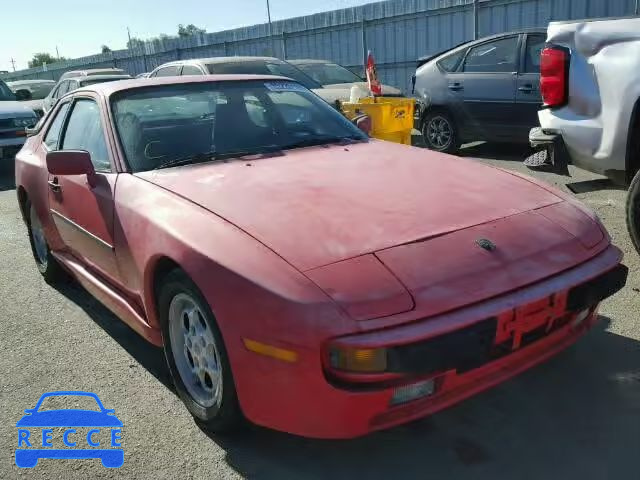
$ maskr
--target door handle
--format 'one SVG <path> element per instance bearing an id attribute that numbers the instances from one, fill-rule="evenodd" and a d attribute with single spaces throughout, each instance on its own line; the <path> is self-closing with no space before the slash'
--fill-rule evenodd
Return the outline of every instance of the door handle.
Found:
<path id="1" fill-rule="evenodd" d="M 56 193 L 61 192 L 61 187 L 56 176 L 52 180 L 50 180 L 47 182 L 51 190 Z"/>
<path id="2" fill-rule="evenodd" d="M 455 91 L 463 90 L 463 88 L 462 84 L 458 82 L 453 82 L 455 83 L 450 83 L 448 86 L 449 89 Z"/>
<path id="3" fill-rule="evenodd" d="M 527 93 L 531 93 L 533 90 L 533 86 L 530 84 L 526 84 L 524 85 L 519 87 L 518 89 L 520 92 Z"/>

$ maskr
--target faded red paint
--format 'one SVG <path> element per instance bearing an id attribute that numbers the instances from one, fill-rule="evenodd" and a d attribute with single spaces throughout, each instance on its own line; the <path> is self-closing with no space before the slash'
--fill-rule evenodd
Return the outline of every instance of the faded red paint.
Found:
<path id="1" fill-rule="evenodd" d="M 168 258 L 180 266 L 196 283 L 210 303 L 225 340 L 242 409 L 250 420 L 265 426 L 312 437 L 352 437 L 432 413 L 503 380 L 565 348 L 595 320 L 595 312 L 576 330 L 569 324 L 537 342 L 470 372 L 458 375 L 455 370 L 439 373 L 438 391 L 432 398 L 390 408 L 391 387 L 358 392 L 333 386 L 324 376 L 329 369 L 323 347 L 330 341 L 364 347 L 399 345 L 441 335 L 493 316 L 499 319 L 496 344 L 565 313 L 549 307 L 549 297 L 564 299 L 570 288 L 616 267 L 622 257 L 591 213 L 565 194 L 521 177 L 470 161 L 430 151 L 377 141 L 349 146 L 312 147 L 262 157 L 134 174 L 127 173 L 107 106 L 111 96 L 122 90 L 148 85 L 253 78 L 208 76 L 201 78 L 169 78 L 101 84 L 71 95 L 91 95 L 101 105 L 114 174 L 97 174 L 96 186 L 90 187 L 85 176 L 59 177 L 63 195 L 49 191 L 42 137 L 48 122 L 39 134 L 29 138 L 16 163 L 16 185 L 35 206 L 54 254 L 91 292 L 147 340 L 162 345 L 153 289 L 158 262 Z M 297 363 L 285 363 L 247 351 L 242 344 L 243 337 L 297 351 Z M 96 241 L 53 219 L 52 209 L 71 219 L 100 240 Z M 492 253 L 474 244 L 479 238 L 488 238 L 498 246 Z M 405 383 L 417 378 L 398 376 Z"/>

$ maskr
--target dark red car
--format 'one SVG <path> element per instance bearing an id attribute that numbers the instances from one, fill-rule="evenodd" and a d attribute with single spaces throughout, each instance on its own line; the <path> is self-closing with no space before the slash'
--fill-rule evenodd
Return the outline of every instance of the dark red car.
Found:
<path id="1" fill-rule="evenodd" d="M 257 424 L 310 437 L 353 437 L 425 416 L 500 382 L 564 349 L 595 322 L 598 302 L 622 288 L 627 278 L 621 255 L 594 214 L 567 195 L 525 177 L 445 154 L 372 140 L 306 88 L 283 78 L 250 76 L 211 76 L 122 81 L 82 88 L 62 98 L 18 155 L 16 169 L 18 200 L 27 225 L 37 266 L 47 281 L 57 279 L 63 268 L 145 339 L 164 348 L 176 388 L 192 415 L 211 429 L 232 428 L 243 415 Z"/>

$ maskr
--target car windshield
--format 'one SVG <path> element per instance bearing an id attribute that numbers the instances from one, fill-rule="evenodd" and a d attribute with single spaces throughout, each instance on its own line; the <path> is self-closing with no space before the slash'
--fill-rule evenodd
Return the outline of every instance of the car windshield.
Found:
<path id="1" fill-rule="evenodd" d="M 0 101 L 11 101 L 16 100 L 15 94 L 14 94 L 4 82 L 0 80 Z"/>
<path id="2" fill-rule="evenodd" d="M 274 75 L 288 77 L 311 89 L 321 88 L 320 84 L 292 65 L 284 62 L 274 61 L 252 60 L 242 61 L 218 62 L 205 65 L 211 74 L 245 74 Z"/>
<path id="3" fill-rule="evenodd" d="M 366 140 L 367 136 L 333 108 L 300 84 L 289 81 L 266 81 L 262 80 L 164 85 L 124 91 L 112 99 L 112 108 L 118 133 L 130 168 L 134 171 L 142 171 L 185 164 L 333 143 L 349 143 Z"/>
<path id="4" fill-rule="evenodd" d="M 325 85 L 347 83 L 361 82 L 364 80 L 353 72 L 340 65 L 332 63 L 311 63 L 309 64 L 298 64 L 297 67 L 320 84 Z"/>

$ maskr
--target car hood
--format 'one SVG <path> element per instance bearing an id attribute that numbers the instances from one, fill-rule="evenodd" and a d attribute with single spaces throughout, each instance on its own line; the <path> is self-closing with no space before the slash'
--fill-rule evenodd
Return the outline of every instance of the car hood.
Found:
<path id="1" fill-rule="evenodd" d="M 337 100 L 344 101 L 349 101 L 352 86 L 356 85 L 365 91 L 368 91 L 368 84 L 365 82 L 356 82 L 350 83 L 331 84 L 323 85 L 323 88 L 313 90 L 315 93 L 329 103 L 333 103 Z M 386 85 L 382 85 L 382 90 L 383 96 L 398 96 L 402 95 L 402 91 L 394 87 Z"/>
<path id="2" fill-rule="evenodd" d="M 417 242 L 561 202 L 558 196 L 524 179 L 481 163 L 423 149 L 374 140 L 361 144 L 304 148 L 258 157 L 249 157 L 224 163 L 218 162 L 139 173 L 137 176 L 188 199 L 239 227 L 303 271 L 396 246 Z"/>
<path id="3" fill-rule="evenodd" d="M 34 116 L 34 111 L 27 105 L 23 102 L 13 101 L 0 101 L 0 119 L 30 117 Z"/>

